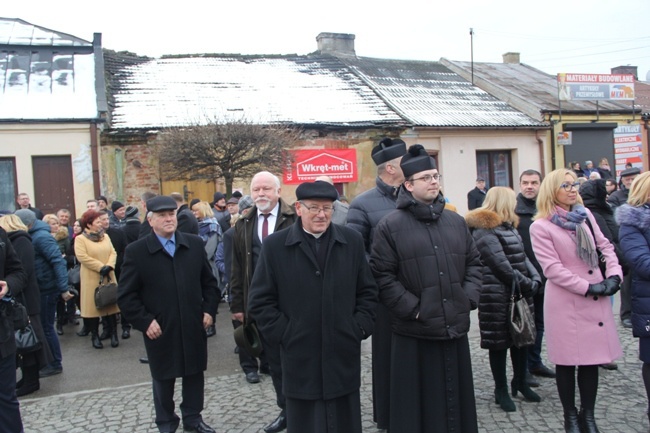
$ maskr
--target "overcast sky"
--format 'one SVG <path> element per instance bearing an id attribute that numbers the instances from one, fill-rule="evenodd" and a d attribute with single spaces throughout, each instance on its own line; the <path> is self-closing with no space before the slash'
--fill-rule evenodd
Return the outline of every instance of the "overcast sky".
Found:
<path id="1" fill-rule="evenodd" d="M 95 32 L 102 33 L 103 48 L 125 50 L 154 57 L 166 54 L 213 53 L 270 54 L 306 54 L 316 50 L 316 36 L 321 32 L 351 33 L 356 35 L 355 45 L 357 56 L 421 60 L 438 60 L 442 58 L 469 61 L 471 57 L 469 28 L 474 28 L 474 61 L 500 63 L 504 52 L 520 52 L 522 62 L 552 74 L 563 72 L 610 73 L 611 66 L 638 65 L 639 78 L 644 81 L 650 70 L 650 36 L 648 0 L 629 0 L 625 2 L 598 0 L 583 2 L 568 0 L 549 0 L 541 2 L 466 0 L 447 1 L 401 0 L 397 1 L 331 0 L 319 2 L 292 0 L 263 1 L 259 0 L 229 1 L 183 0 L 175 3 L 145 0 L 107 0 L 103 2 L 27 0 L 1 3 L 0 17 L 19 18 L 33 24 L 91 41 Z"/>

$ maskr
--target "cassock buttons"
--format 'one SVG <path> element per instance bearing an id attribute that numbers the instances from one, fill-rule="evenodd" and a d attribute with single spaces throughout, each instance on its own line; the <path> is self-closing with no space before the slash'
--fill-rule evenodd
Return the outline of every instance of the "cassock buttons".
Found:
<path id="1" fill-rule="evenodd" d="M 603 322 L 599 322 L 598 325 L 601 327 L 604 325 Z"/>

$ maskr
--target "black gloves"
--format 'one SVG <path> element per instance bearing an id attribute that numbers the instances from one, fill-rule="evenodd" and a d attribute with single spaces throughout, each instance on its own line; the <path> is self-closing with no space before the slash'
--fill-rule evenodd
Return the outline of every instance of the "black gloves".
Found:
<path id="1" fill-rule="evenodd" d="M 595 284 L 590 284 L 585 296 L 591 295 L 600 296 L 610 296 L 615 294 L 620 288 L 621 279 L 617 276 L 612 276 L 599 283 Z"/>
<path id="2" fill-rule="evenodd" d="M 111 266 L 106 265 L 101 268 L 99 273 L 102 278 L 108 276 L 109 274 L 113 269 Z"/>

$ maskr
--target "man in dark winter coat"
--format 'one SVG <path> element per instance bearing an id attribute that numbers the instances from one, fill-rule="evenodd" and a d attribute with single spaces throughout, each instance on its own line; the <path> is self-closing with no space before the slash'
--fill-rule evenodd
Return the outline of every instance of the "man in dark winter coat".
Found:
<path id="1" fill-rule="evenodd" d="M 537 211 L 536 206 L 536 200 L 542 180 L 541 174 L 537 171 L 532 169 L 523 171 L 520 177 L 520 192 L 517 197 L 517 204 L 515 210 L 520 219 L 517 229 L 522 239 L 526 255 L 542 278 L 542 284 L 533 297 L 536 332 L 536 340 L 534 345 L 528 348 L 528 369 L 531 374 L 542 377 L 555 378 L 555 371 L 545 366 L 541 357 L 544 328 L 544 280 L 542 269 L 535 256 L 530 237 L 530 227 L 533 218 Z M 527 381 L 530 386 L 539 386 L 539 382 L 535 378 L 528 376 Z"/>
<path id="2" fill-rule="evenodd" d="M 19 193 L 16 199 L 17 205 L 16 210 L 25 209 L 32 211 L 35 215 L 36 219 L 41 220 L 43 219 L 44 215 L 42 211 L 31 206 L 29 195 L 25 193 Z"/>
<path id="3" fill-rule="evenodd" d="M 298 185 L 296 209 L 299 218 L 291 228 L 275 233 L 265 240 L 249 293 L 249 310 L 269 344 L 281 347 L 283 390 L 286 397 L 286 408 L 289 432 L 334 432 L 361 433 L 360 389 L 360 359 L 361 341 L 372 333 L 377 297 L 377 288 L 366 259 L 362 237 L 355 231 L 332 223 L 333 203 L 338 197 L 335 187 L 325 182 L 318 181 Z"/>
<path id="4" fill-rule="evenodd" d="M 0 228 L 0 425 L 4 431 L 17 432 L 23 432 L 23 427 L 19 407 L 19 403 L 16 396 L 16 347 L 14 335 L 13 319 L 9 312 L 8 302 L 12 297 L 14 291 L 18 293 L 23 290 L 27 282 L 27 276 L 16 253 L 8 239 L 6 232 Z"/>
<path id="5" fill-rule="evenodd" d="M 125 212 L 125 216 L 122 229 L 125 235 L 127 245 L 134 241 L 138 239 L 141 225 L 142 224 L 139 218 L 139 212 L 137 207 L 131 206 L 127 206 Z"/>
<path id="6" fill-rule="evenodd" d="M 193 431 L 201 433 L 214 433 L 213 429 L 204 423 L 201 416 L 204 402 L 204 372 L 207 367 L 207 338 L 205 329 L 212 324 L 212 317 L 216 314 L 218 298 L 218 285 L 204 251 L 203 242 L 200 237 L 177 231 L 176 202 L 169 196 L 158 196 L 147 201 L 148 220 L 152 228 L 151 234 L 130 244 L 126 250 L 119 287 L 118 302 L 121 311 L 135 329 L 142 331 L 152 376 L 156 424 L 161 432 L 175 432 L 180 421 L 174 410 L 174 384 L 177 377 L 183 377 L 183 401 L 181 407 L 184 431 Z"/>
<path id="7" fill-rule="evenodd" d="M 468 334 L 470 327 L 470 310 L 477 308 L 482 280 L 482 267 L 478 250 L 463 218 L 456 213 L 445 209 L 445 200 L 440 192 L 439 175 L 434 161 L 421 145 L 412 145 L 400 164 L 406 179 L 398 197 L 397 210 L 384 218 L 376 228 L 371 253 L 370 265 L 379 287 L 380 301 L 391 310 L 393 337 L 392 344 L 390 418 L 389 431 L 404 433 L 431 431 L 478 432 Z"/>
<path id="8" fill-rule="evenodd" d="M 481 207 L 487 193 L 486 182 L 484 178 L 478 177 L 476 180 L 476 184 L 475 188 L 469 191 L 467 195 L 468 201 L 468 210 L 472 210 Z"/>
<path id="9" fill-rule="evenodd" d="M 376 187 L 361 194 L 353 200 L 348 211 L 347 220 L 347 226 L 358 231 L 362 234 L 367 255 L 369 257 L 375 229 L 380 220 L 395 209 L 399 189 L 404 180 L 404 176 L 400 164 L 401 158 L 406 152 L 406 144 L 400 139 L 383 138 L 372 150 L 372 158 L 377 167 Z M 386 429 L 389 423 L 391 342 L 392 334 L 390 323 L 390 314 L 387 308 L 378 303 L 375 330 L 372 337 L 372 367 L 373 419 L 379 429 Z"/>
<path id="10" fill-rule="evenodd" d="M 232 265 L 230 278 L 232 319 L 237 325 L 255 318 L 248 316 L 247 302 L 249 289 L 259 257 L 264 239 L 270 234 L 291 226 L 296 219 L 295 210 L 280 198 L 280 180 L 270 172 L 263 171 L 256 174 L 251 181 L 251 196 L 255 205 L 245 216 L 236 223 L 233 239 Z M 268 364 L 276 393 L 277 404 L 282 410 L 274 421 L 264 427 L 265 433 L 273 433 L 285 430 L 287 423 L 285 409 L 285 400 L 282 391 L 282 376 L 279 347 L 267 344 L 261 332 L 262 344 L 264 349 L 260 358 L 260 372 L 267 372 L 264 364 Z M 259 383 L 257 359 L 245 353 L 240 358 L 240 363 L 249 383 Z M 293 268 L 292 264 L 287 264 L 288 268 Z M 240 350 L 240 355 L 246 351 Z"/>
<path id="11" fill-rule="evenodd" d="M 169 195 L 176 201 L 178 207 L 177 212 L 178 230 L 183 232 L 192 234 L 197 235 L 199 234 L 199 226 L 198 221 L 196 217 L 185 202 L 182 194 L 178 193 L 173 193 Z"/>

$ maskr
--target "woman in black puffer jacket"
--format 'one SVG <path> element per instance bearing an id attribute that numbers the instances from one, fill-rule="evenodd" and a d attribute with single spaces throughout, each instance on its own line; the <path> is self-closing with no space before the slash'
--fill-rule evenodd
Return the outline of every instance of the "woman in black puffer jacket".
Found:
<path id="1" fill-rule="evenodd" d="M 481 347 L 489 350 L 490 365 L 495 383 L 495 399 L 504 411 L 515 411 L 516 407 L 509 395 L 507 386 L 506 369 L 507 350 L 510 349 L 514 375 L 511 385 L 512 395 L 516 396 L 519 390 L 527 401 L 539 402 L 542 398 L 531 390 L 525 379 L 527 349 L 515 347 L 510 336 L 508 321 L 509 304 L 513 282 L 519 285 L 522 294 L 526 297 L 531 308 L 533 304 L 532 297 L 541 284 L 541 278 L 526 256 L 523 243 L 516 229 L 519 217 L 515 214 L 516 196 L 512 189 L 503 187 L 495 187 L 488 190 L 483 206 L 468 213 L 465 218 L 476 242 L 483 264 L 483 283 L 479 303 L 479 323 L 481 339 Z"/>

